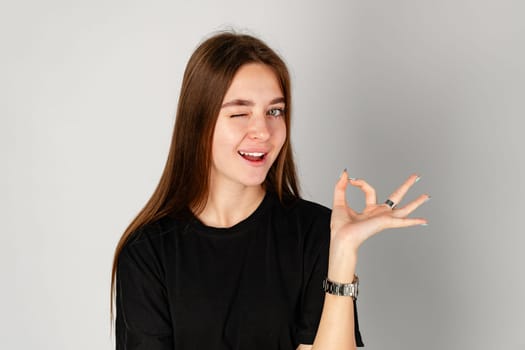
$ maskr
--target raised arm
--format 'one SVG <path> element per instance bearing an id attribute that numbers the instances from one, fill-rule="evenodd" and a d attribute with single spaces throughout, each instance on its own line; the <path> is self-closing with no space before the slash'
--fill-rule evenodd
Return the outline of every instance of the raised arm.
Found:
<path id="1" fill-rule="evenodd" d="M 358 249 L 363 242 L 370 237 L 385 229 L 405 227 L 428 224 L 424 218 L 408 218 L 407 216 L 431 197 L 427 195 L 422 195 L 402 208 L 397 209 L 393 204 L 378 204 L 374 188 L 361 179 L 350 179 L 345 169 L 335 187 L 331 225 L 331 236 L 329 257 L 328 280 L 340 283 L 352 283 L 357 262 Z M 354 318 L 354 307 L 352 297 L 338 296 L 326 293 L 319 327 L 311 350 L 342 350 L 355 349 Z M 359 187 L 365 194 L 366 206 L 362 213 L 358 213 L 347 204 L 345 191 L 349 182 L 354 186 Z M 399 203 L 412 185 L 418 181 L 419 177 L 414 173 L 395 191 L 387 198 L 394 203 Z M 303 346 L 298 349 L 309 349 Z"/>

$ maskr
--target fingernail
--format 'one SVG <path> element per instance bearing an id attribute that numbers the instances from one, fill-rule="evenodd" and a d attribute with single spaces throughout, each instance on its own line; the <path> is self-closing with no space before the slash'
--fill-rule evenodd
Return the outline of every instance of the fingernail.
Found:
<path id="1" fill-rule="evenodd" d="M 415 183 L 417 183 L 421 178 L 419 175 L 415 180 L 414 184 Z"/>
<path id="2" fill-rule="evenodd" d="M 427 202 L 433 197 L 429 196 L 427 196 L 429 197 L 423 202 Z"/>
<path id="3" fill-rule="evenodd" d="M 344 169 L 341 174 L 342 175 L 347 172 L 347 168 L 344 168 Z"/>
<path id="4" fill-rule="evenodd" d="M 353 177 L 348 177 L 349 180 L 355 181 L 358 179 Z"/>
<path id="5" fill-rule="evenodd" d="M 422 223 L 424 224 L 420 224 L 420 226 L 428 226 L 428 223 Z"/>

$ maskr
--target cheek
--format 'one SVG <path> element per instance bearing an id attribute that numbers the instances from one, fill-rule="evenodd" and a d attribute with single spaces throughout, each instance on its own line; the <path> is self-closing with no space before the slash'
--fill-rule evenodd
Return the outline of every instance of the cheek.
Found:
<path id="1" fill-rule="evenodd" d="M 213 148 L 218 149 L 223 149 L 224 146 L 233 145 L 237 142 L 240 134 L 239 128 L 234 125 L 231 125 L 221 120 L 219 120 L 216 125 L 214 132 L 213 141 Z"/>
<path id="2" fill-rule="evenodd" d="M 286 140 L 287 135 L 286 134 L 286 125 L 283 119 L 279 124 L 276 124 L 274 128 L 273 133 L 275 140 L 275 144 L 280 147 L 278 148 L 281 149 Z"/>

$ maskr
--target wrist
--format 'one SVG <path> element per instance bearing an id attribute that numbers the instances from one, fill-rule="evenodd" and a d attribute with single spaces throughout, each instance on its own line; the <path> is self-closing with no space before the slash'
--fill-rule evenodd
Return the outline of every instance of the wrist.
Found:
<path id="1" fill-rule="evenodd" d="M 357 255 L 353 253 L 336 252 L 330 251 L 329 259 L 328 272 L 327 277 L 332 281 L 340 283 L 352 283 L 354 278 L 357 262 Z"/>

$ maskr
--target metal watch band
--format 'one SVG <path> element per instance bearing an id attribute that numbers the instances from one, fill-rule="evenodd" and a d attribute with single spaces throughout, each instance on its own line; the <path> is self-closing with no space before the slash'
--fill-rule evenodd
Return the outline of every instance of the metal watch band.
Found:
<path id="1" fill-rule="evenodd" d="M 327 293 L 340 296 L 349 296 L 356 300 L 358 293 L 358 289 L 359 279 L 357 275 L 354 275 L 354 281 L 351 283 L 339 283 L 331 281 L 327 278 L 323 280 L 323 290 Z"/>

